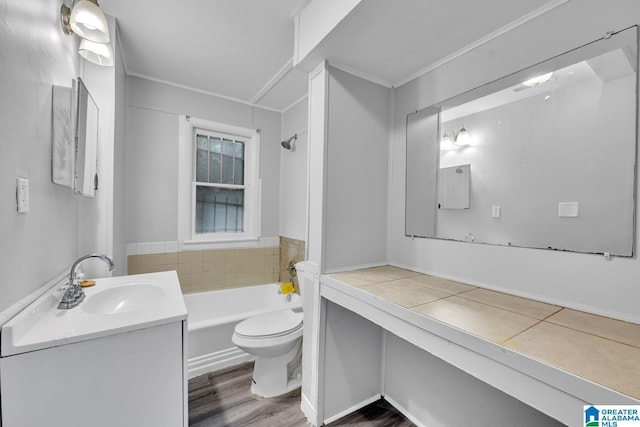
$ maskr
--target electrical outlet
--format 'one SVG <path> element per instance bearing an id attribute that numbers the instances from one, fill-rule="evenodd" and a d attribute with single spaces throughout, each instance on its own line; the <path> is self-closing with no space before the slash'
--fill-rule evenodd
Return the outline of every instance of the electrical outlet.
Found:
<path id="1" fill-rule="evenodd" d="M 495 218 L 499 218 L 501 213 L 501 209 L 499 205 L 493 205 L 492 208 L 492 217 Z"/>
<path id="2" fill-rule="evenodd" d="M 29 183 L 28 179 L 18 177 L 16 181 L 16 189 L 17 209 L 18 213 L 25 213 L 29 212 Z"/>

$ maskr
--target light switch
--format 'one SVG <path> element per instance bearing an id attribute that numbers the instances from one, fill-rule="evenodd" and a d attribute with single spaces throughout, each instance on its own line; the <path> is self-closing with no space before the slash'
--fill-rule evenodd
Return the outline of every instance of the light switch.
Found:
<path id="1" fill-rule="evenodd" d="M 558 207 L 558 217 L 570 217 L 575 218 L 579 216 L 579 202 L 559 202 Z"/>
<path id="2" fill-rule="evenodd" d="M 492 208 L 492 217 L 494 218 L 498 218 L 500 217 L 501 207 L 498 205 L 493 205 Z"/>
<path id="3" fill-rule="evenodd" d="M 16 191 L 17 205 L 17 211 L 20 213 L 25 213 L 29 212 L 29 183 L 28 179 L 18 177 L 16 183 L 17 187 Z"/>

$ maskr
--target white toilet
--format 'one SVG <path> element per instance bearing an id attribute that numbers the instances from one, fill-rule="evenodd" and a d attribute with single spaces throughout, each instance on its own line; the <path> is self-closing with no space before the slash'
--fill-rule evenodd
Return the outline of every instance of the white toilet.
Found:
<path id="1" fill-rule="evenodd" d="M 255 316 L 247 319 L 237 324 L 231 341 L 242 350 L 256 356 L 251 387 L 251 392 L 255 395 L 266 398 L 278 396 L 287 393 L 301 386 L 302 339 L 303 329 L 303 314 L 288 309 Z"/>

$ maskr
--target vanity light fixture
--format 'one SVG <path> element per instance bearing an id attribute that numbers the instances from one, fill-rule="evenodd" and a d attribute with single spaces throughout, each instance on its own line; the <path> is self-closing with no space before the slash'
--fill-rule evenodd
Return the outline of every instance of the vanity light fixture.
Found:
<path id="1" fill-rule="evenodd" d="M 529 87 L 538 86 L 545 83 L 552 77 L 553 73 L 554 72 L 550 72 L 550 73 L 543 74 L 532 78 L 522 82 L 522 85 Z"/>
<path id="2" fill-rule="evenodd" d="M 447 130 L 443 135 L 441 139 L 440 148 L 440 150 L 445 150 L 447 151 L 455 149 L 456 147 L 454 144 L 455 137 L 455 133 L 456 132 Z M 450 136 L 450 132 L 454 134 L 454 137 Z"/>
<path id="3" fill-rule="evenodd" d="M 451 150 L 457 147 L 463 147 L 467 146 L 471 144 L 471 137 L 469 133 L 465 128 L 463 124 L 459 131 L 449 130 L 445 131 L 441 139 L 440 150 Z"/>
<path id="4" fill-rule="evenodd" d="M 75 0 L 71 8 L 63 4 L 61 8 L 61 19 L 64 30 L 66 34 L 70 34 L 74 33 L 83 38 L 98 43 L 108 43 L 110 40 L 107 21 L 96 0 Z"/>
<path id="5" fill-rule="evenodd" d="M 113 53 L 110 43 L 110 39 L 108 26 L 106 18 L 99 6 L 97 0 L 73 0 L 71 7 L 62 3 L 60 14 L 63 31 L 68 35 L 75 34 L 83 39 L 80 44 L 79 53 L 83 58 L 98 65 L 107 66 L 113 66 Z"/>
<path id="6" fill-rule="evenodd" d="M 80 41 L 79 54 L 85 59 L 95 64 L 105 66 L 113 66 L 113 53 L 110 45 L 108 44 L 97 43 L 84 39 Z"/>
<path id="7" fill-rule="evenodd" d="M 470 139 L 471 139 L 469 132 L 464 128 L 463 124 L 461 128 L 458 132 L 455 139 L 455 144 L 459 146 L 467 146 L 471 143 Z"/>

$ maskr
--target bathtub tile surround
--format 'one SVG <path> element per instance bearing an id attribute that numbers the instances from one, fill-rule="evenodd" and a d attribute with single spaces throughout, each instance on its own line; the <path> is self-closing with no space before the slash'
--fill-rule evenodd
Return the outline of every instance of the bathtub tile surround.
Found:
<path id="1" fill-rule="evenodd" d="M 257 285 L 277 282 L 279 277 L 279 247 L 262 247 L 256 248 L 222 249 L 188 251 L 134 255 L 128 255 L 128 274 L 137 274 L 161 271 L 177 270 L 183 293 L 190 293 Z"/>
<path id="2" fill-rule="evenodd" d="M 220 249 L 200 250 L 179 250 L 178 242 L 133 243 L 128 245 L 128 274 L 137 274 L 173 270 L 178 272 L 183 293 L 199 292 L 289 281 L 290 277 L 287 268 L 290 261 L 298 262 L 305 259 L 305 241 L 281 237 L 261 238 L 258 243 L 258 247 L 233 247 L 229 245 Z M 298 282 L 295 282 L 296 290 L 299 294 Z"/>
<path id="3" fill-rule="evenodd" d="M 640 366 L 636 361 L 640 359 L 640 324 L 626 322 L 475 287 L 423 274 L 407 271 L 405 278 L 398 280 L 389 275 L 385 276 L 379 267 L 331 274 L 327 276 L 399 305 L 414 312 L 437 320 L 519 352 L 532 358 L 552 365 L 640 400 Z M 423 290 L 418 286 L 430 287 L 432 292 Z"/>
<path id="4" fill-rule="evenodd" d="M 279 282 L 286 282 L 290 281 L 290 275 L 287 268 L 292 260 L 295 263 L 305 260 L 305 242 L 303 241 L 280 236 L 280 252 L 279 275 Z M 300 293 L 299 285 L 297 280 L 294 280 L 294 284 L 296 288 L 296 292 Z"/>

